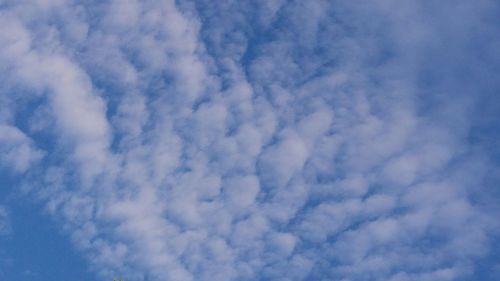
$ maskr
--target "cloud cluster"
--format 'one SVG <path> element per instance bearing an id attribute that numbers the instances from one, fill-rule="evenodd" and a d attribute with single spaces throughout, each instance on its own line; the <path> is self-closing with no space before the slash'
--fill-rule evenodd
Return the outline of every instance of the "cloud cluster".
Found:
<path id="1" fill-rule="evenodd" d="M 0 164 L 26 176 L 30 196 L 37 196 L 60 223 L 95 271 L 107 279 L 122 275 L 128 280 L 458 280 L 474 274 L 475 261 L 489 254 L 490 236 L 498 230 L 492 217 L 471 193 L 487 193 L 483 178 L 490 159 L 468 137 L 474 126 L 474 104 L 499 87 L 498 83 L 481 77 L 477 70 L 498 68 L 500 61 L 494 50 L 500 41 L 491 36 L 498 26 L 491 23 L 499 6 L 491 0 L 478 3 L 444 1 L 447 5 L 428 1 L 355 3 L 348 1 L 135 1 L 0 1 L 0 69 L 5 82 L 1 89 L 0 140 Z"/>

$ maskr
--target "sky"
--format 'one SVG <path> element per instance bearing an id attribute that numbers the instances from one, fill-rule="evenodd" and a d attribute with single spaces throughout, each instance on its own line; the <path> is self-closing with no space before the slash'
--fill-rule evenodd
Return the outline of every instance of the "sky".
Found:
<path id="1" fill-rule="evenodd" d="M 500 2 L 493 0 L 384 0 L 362 1 L 334 0 L 219 0 L 0 0 L 0 281 L 106 281 L 121 278 L 127 281 L 183 281 L 226 280 L 293 281 L 297 280 L 340 281 L 397 281 L 498 280 L 500 273 Z"/>

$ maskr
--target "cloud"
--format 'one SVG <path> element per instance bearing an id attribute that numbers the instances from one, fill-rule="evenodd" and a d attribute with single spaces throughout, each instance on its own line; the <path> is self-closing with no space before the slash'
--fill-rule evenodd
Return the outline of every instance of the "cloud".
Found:
<path id="1" fill-rule="evenodd" d="M 15 127 L 7 125 L 0 125 L 0 150 L 2 155 L 0 159 L 1 166 L 16 173 L 21 173 L 26 171 L 31 165 L 40 160 L 43 156 L 44 153 L 34 147 L 32 141 L 23 133 Z"/>
<path id="2" fill-rule="evenodd" d="M 0 206 L 0 235 L 6 235 L 10 233 L 11 232 L 10 217 L 8 213 L 6 208 L 4 206 Z"/>
<path id="3" fill-rule="evenodd" d="M 476 122 L 475 104 L 500 86 L 490 81 L 484 87 L 475 70 L 500 66 L 492 46 L 499 43 L 490 36 L 496 31 L 491 10 L 499 7 L 490 1 L 472 6 L 464 0 L 449 7 L 427 2 L 376 1 L 362 4 L 345 1 L 258 1 L 249 4 L 238 1 L 147 1 L 82 2 L 5 1 L 0 17 L 0 60 L 6 83 L 1 89 L 1 104 L 13 104 L 14 96 L 33 107 L 40 122 L 24 117 L 16 106 L 1 114 L 0 145 L 2 165 L 32 175 L 24 180 L 33 195 L 44 204 L 99 275 L 106 279 L 121 275 L 130 280 L 455 280 L 473 275 L 476 261 L 487 256 L 492 235 L 498 235 L 492 212 L 470 194 L 472 190 L 488 195 L 484 168 L 492 163 L 481 144 L 468 141 Z M 484 55 L 492 60 L 477 60 L 481 50 L 491 50 Z"/>

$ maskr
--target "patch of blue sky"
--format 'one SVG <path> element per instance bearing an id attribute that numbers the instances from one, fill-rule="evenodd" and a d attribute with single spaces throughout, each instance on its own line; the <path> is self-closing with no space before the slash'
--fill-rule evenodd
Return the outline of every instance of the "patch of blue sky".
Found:
<path id="1" fill-rule="evenodd" d="M 65 280 L 75 280 L 88 281 L 99 280 L 95 274 L 90 271 L 89 265 L 75 249 L 67 237 L 57 225 L 56 221 L 48 216 L 43 206 L 30 199 L 22 198 L 17 191 L 11 191 L 9 196 L 1 196 L 3 203 L 7 203 L 10 223 L 9 233 L 0 236 L 0 279 L 5 280 L 34 281 Z M 8 187 L 2 181 L 2 190 Z"/>

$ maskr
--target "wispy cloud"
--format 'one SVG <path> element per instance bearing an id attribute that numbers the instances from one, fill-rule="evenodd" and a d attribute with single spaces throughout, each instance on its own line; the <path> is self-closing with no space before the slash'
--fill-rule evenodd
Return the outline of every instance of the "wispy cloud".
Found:
<path id="1" fill-rule="evenodd" d="M 0 206 L 0 236 L 6 235 L 10 233 L 11 233 L 11 226 L 9 213 L 8 213 L 6 208 L 4 206 Z"/>

